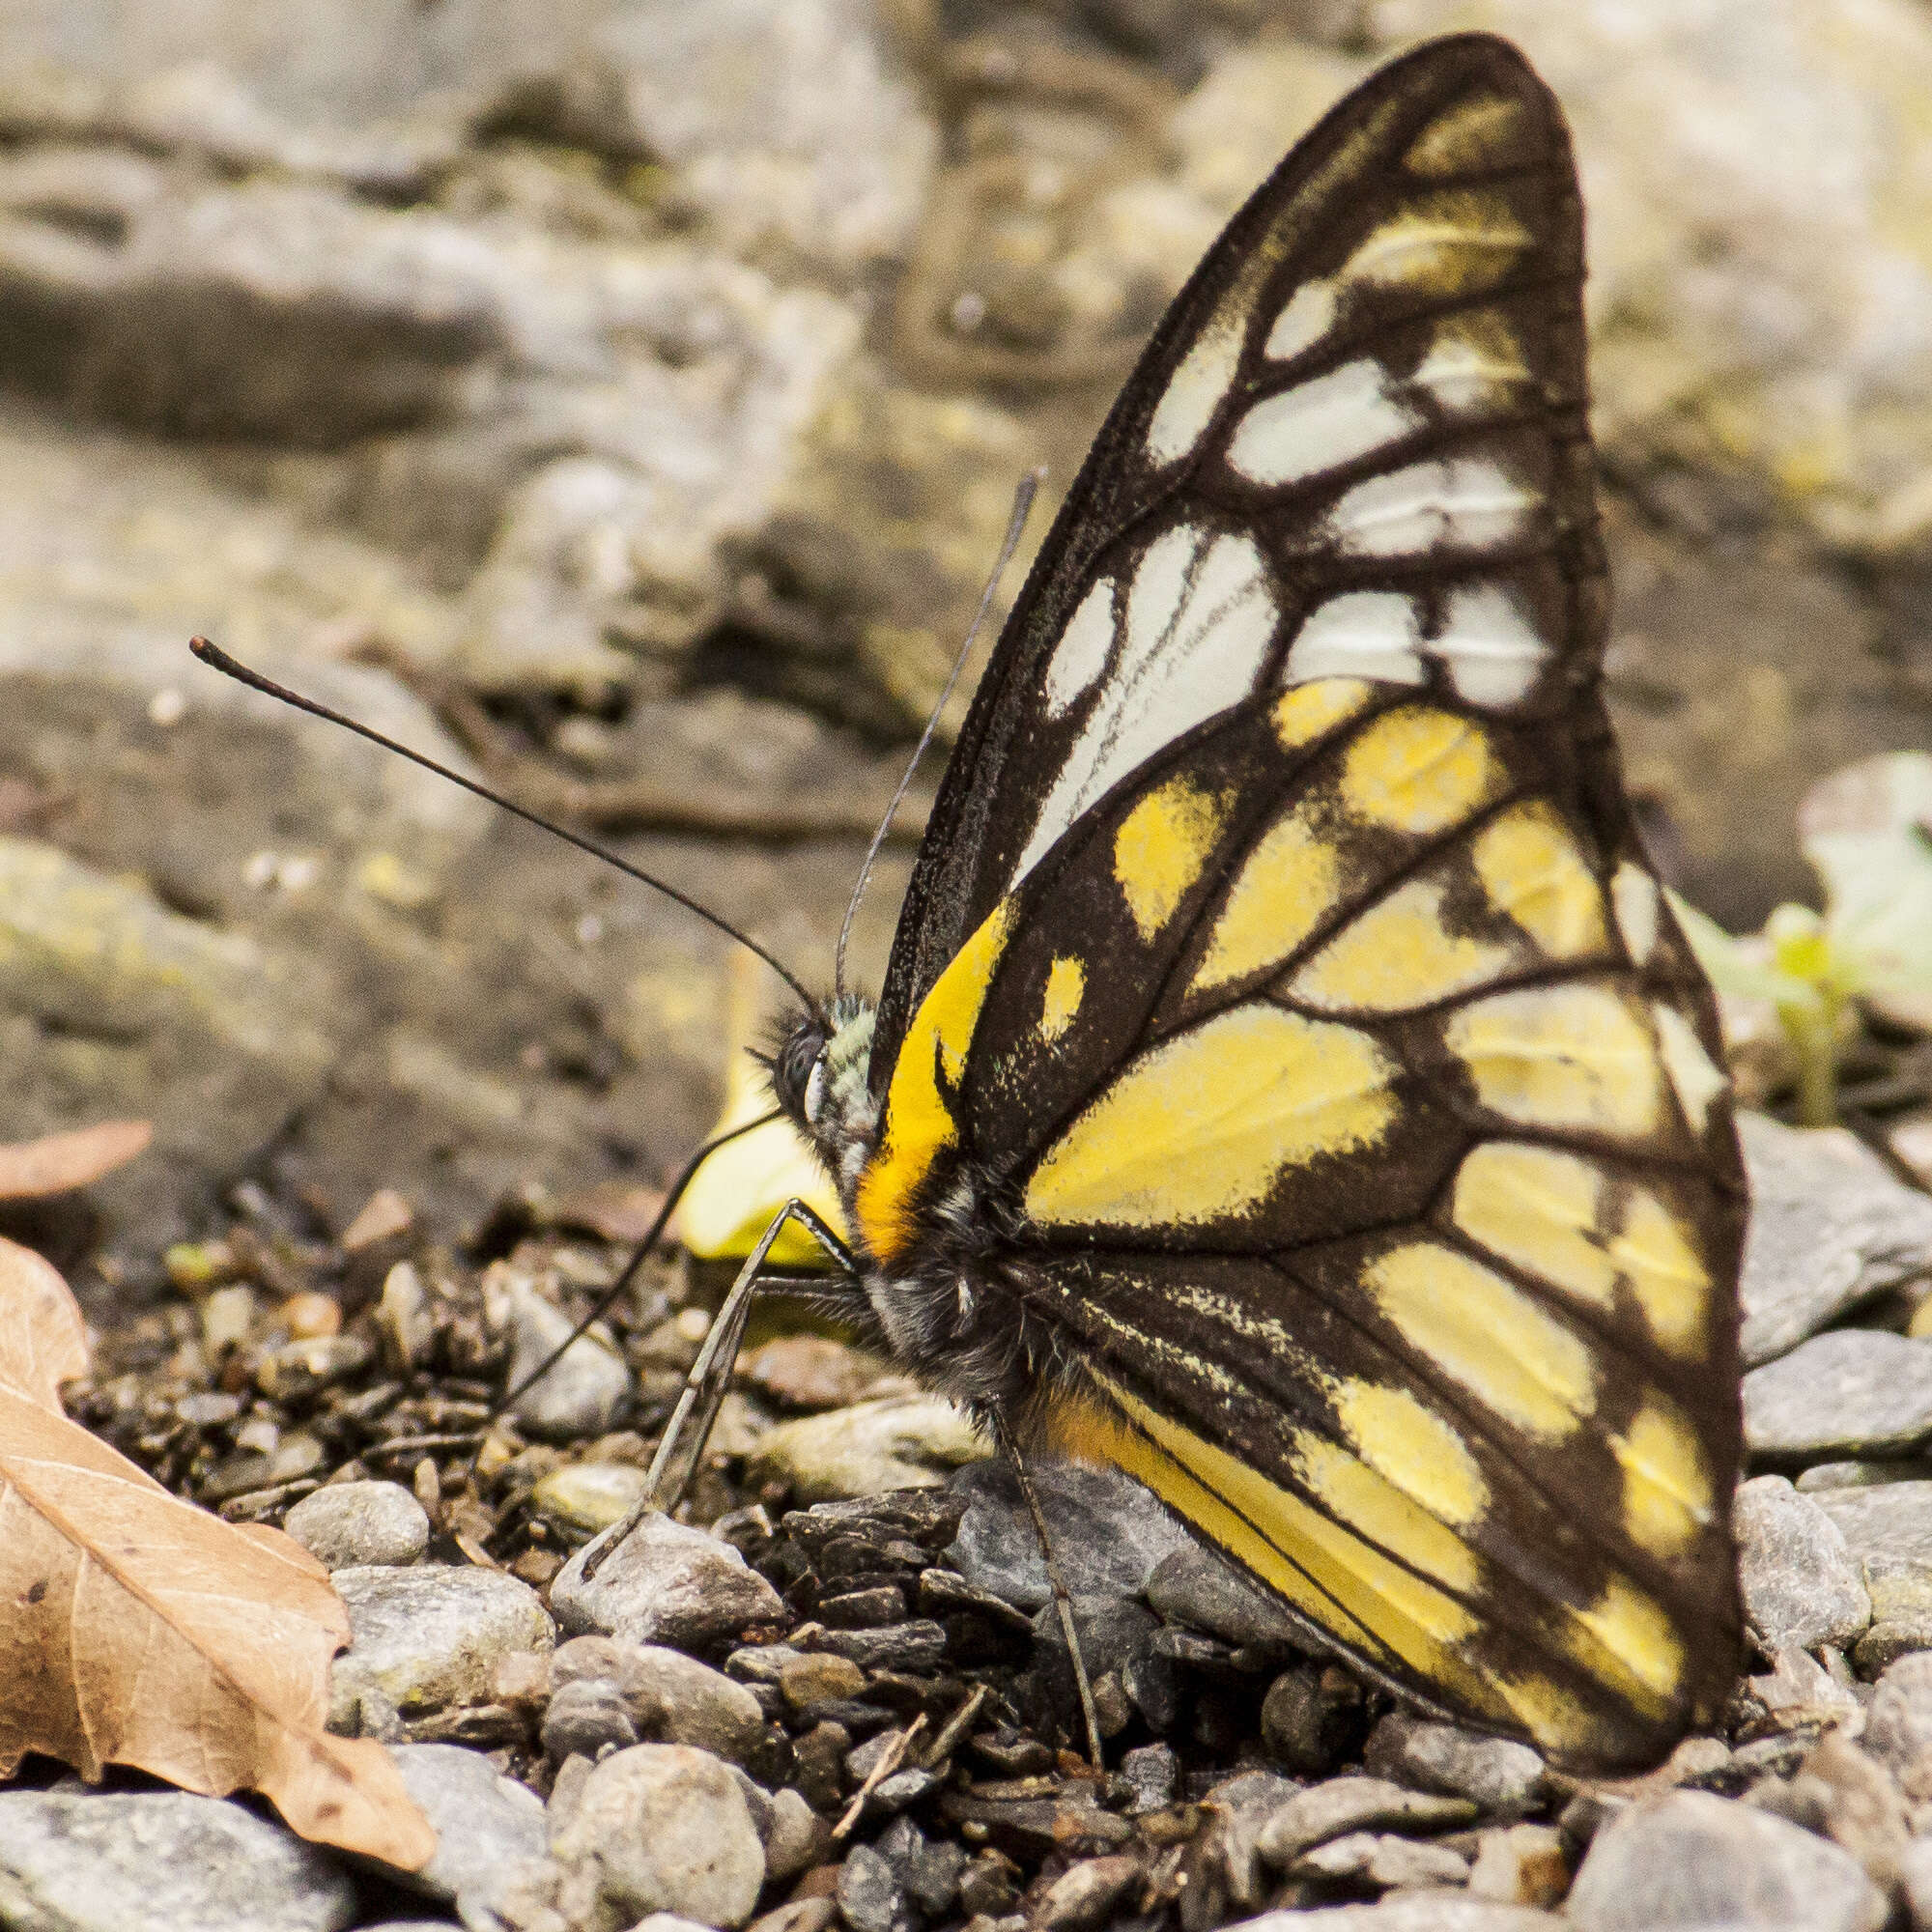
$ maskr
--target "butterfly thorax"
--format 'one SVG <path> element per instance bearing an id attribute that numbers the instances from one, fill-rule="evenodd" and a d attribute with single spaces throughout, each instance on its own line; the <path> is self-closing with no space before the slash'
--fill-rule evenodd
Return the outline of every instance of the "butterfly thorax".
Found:
<path id="1" fill-rule="evenodd" d="M 862 1180 L 877 1148 L 879 1107 L 869 1077 L 876 1009 L 857 996 L 843 995 L 793 1020 L 772 1059 L 772 1085 L 780 1105 L 819 1155 L 838 1186 L 854 1238 L 855 1281 L 836 1311 L 898 1364 L 932 1387 L 980 1410 L 1001 1409 L 1022 1421 L 1053 1380 L 1049 1360 L 1058 1352 L 1038 1322 L 1028 1321 L 1008 1271 L 993 1184 L 968 1161 L 954 1162 L 922 1220 L 922 1239 L 888 1264 L 867 1249 L 857 1203 Z"/>

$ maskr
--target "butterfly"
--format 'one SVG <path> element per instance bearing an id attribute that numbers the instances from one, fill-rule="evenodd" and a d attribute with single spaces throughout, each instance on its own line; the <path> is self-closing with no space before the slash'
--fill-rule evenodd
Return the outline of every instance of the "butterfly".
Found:
<path id="1" fill-rule="evenodd" d="M 645 1497 L 675 1495 L 702 1442 L 764 1264 L 822 1246 L 845 1271 L 817 1299 L 904 1369 L 963 1403 L 1013 1455 L 1041 1446 L 1124 1469 L 1273 1595 L 1311 1640 L 1423 1708 L 1530 1742 L 1579 1771 L 1646 1766 L 1720 1709 L 1736 1678 L 1743 1631 L 1729 1507 L 1742 1458 L 1737 1282 L 1747 1199 L 1713 999 L 1637 839 L 1600 688 L 1608 606 L 1587 423 L 1580 192 L 1557 103 L 1506 41 L 1469 34 L 1430 43 L 1377 73 L 1306 135 L 1226 228 L 1158 326 L 1061 508 L 990 658 L 928 818 L 876 1005 L 841 992 L 823 1002 L 730 922 L 569 830 L 548 826 L 706 918 L 778 971 L 801 1001 L 770 1060 L 774 1097 L 832 1178 L 852 1242 L 794 1198 L 756 1242 L 663 1436 Z M 203 661 L 518 810 L 492 790 L 193 641 Z M 711 1153 L 770 1124 L 751 1108 L 686 1166 L 671 1202 Z M 582 1552 L 587 1577 L 649 1504 Z"/>
<path id="2" fill-rule="evenodd" d="M 875 1006 L 846 995 L 797 1013 L 773 1059 L 775 1095 L 835 1178 L 853 1241 L 838 1312 L 897 1362 L 1016 1439 L 1123 1468 L 1276 1596 L 1312 1636 L 1413 1701 L 1589 1768 L 1646 1765 L 1719 1708 L 1735 1678 L 1742 1629 L 1728 1506 L 1741 1457 L 1736 1286 L 1747 1197 L 1712 999 L 1637 841 L 1600 690 L 1607 602 L 1586 416 L 1580 192 L 1558 106 L 1513 46 L 1477 34 L 1434 42 L 1378 71 L 1300 142 L 1230 223 L 1169 310 L 1100 431 L 1001 634 L 940 786 Z"/>

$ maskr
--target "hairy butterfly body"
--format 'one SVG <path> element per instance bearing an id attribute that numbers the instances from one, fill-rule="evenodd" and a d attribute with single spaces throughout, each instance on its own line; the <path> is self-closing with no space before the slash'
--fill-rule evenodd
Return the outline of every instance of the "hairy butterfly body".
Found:
<path id="1" fill-rule="evenodd" d="M 875 1009 L 848 999 L 801 1016 L 776 1060 L 776 1091 L 836 1178 L 856 1240 L 850 1314 L 902 1363 L 1016 1435 L 1123 1466 L 1372 1675 L 1432 1705 L 1586 1765 L 1642 1764 L 1716 1711 L 1733 1681 L 1741 1631 L 1728 1511 L 1740 1456 L 1735 1290 L 1746 1196 L 1711 1000 L 1636 843 L 1598 688 L 1606 606 L 1586 421 L 1579 193 L 1556 105 L 1508 44 L 1478 35 L 1437 42 L 1383 70 L 1309 134 L 1236 218 L 1171 309 L 1100 434 L 1007 625 L 945 778 Z"/>

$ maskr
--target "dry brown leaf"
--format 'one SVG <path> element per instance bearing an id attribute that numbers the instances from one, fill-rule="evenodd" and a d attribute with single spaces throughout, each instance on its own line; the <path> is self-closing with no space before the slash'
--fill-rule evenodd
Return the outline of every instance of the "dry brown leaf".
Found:
<path id="1" fill-rule="evenodd" d="M 145 1121 L 112 1121 L 26 1142 L 0 1145 L 0 1199 L 29 1198 L 55 1194 L 91 1183 L 142 1151 L 152 1140 L 152 1124 Z"/>
<path id="2" fill-rule="evenodd" d="M 284 1533 L 260 1526 L 235 1527 L 179 1499 L 61 1411 L 57 1385 L 87 1367 L 82 1316 L 59 1274 L 36 1253 L 0 1239 L 0 1778 L 32 1750 L 61 1758 L 93 1780 L 110 1761 L 135 1766 L 190 1790 L 220 1797 L 240 1788 L 263 1792 L 299 1834 L 416 1870 L 433 1855 L 437 1839 L 380 1743 L 330 1737 L 325 1727 L 329 1659 L 348 1639 L 348 1616 L 320 1564 Z"/>

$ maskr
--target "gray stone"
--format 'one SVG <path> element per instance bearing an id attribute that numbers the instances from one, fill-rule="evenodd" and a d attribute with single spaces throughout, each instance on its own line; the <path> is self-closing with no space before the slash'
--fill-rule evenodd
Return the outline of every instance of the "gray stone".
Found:
<path id="1" fill-rule="evenodd" d="M 822 1630 L 813 1640 L 818 1649 L 848 1661 L 864 1669 L 924 1672 L 936 1668 L 946 1650 L 945 1628 L 931 1619 L 915 1619 L 875 1629 L 862 1630 Z"/>
<path id="2" fill-rule="evenodd" d="M 1076 1861 L 1053 1881 L 1041 1896 L 1031 1923 L 1040 1932 L 1092 1932 L 1107 1923 L 1115 1908 L 1145 1876 L 1145 1866 L 1139 1858 L 1123 1854 Z"/>
<path id="3" fill-rule="evenodd" d="M 1294 1781 L 1271 1772 L 1249 1771 L 1219 1780 L 1201 1801 L 1209 1822 L 1195 1861 L 1208 1886 L 1225 1893 L 1228 1907 L 1236 1911 L 1252 1910 L 1264 1900 L 1269 1889 L 1263 1872 L 1262 1839 L 1284 1806 L 1293 1802 L 1297 1787 Z"/>
<path id="4" fill-rule="evenodd" d="M 549 1441 L 565 1441 L 602 1435 L 613 1426 L 631 1392 L 632 1375 L 621 1357 L 590 1332 L 571 1341 L 558 1360 L 512 1403 L 510 1412 L 527 1432 Z M 486 1310 L 493 1326 L 509 1327 L 511 1342 L 506 1386 L 515 1388 L 571 1337 L 575 1324 L 564 1312 L 539 1293 L 533 1281 L 500 1262 L 486 1270 L 482 1285 Z"/>
<path id="5" fill-rule="evenodd" d="M 1509 1904 L 1541 1907 L 1557 1904 L 1567 1894 L 1572 1881 L 1571 1849 L 1563 1832 L 1554 1826 L 1523 1823 L 1481 1832 L 1466 1884 L 1472 1895 Z"/>
<path id="6" fill-rule="evenodd" d="M 1921 1837 L 1914 1840 L 1901 1859 L 1899 1871 L 1900 1889 L 1915 1932 L 1925 1932 L 1925 1928 L 1932 1927 L 1932 1838 Z"/>
<path id="7" fill-rule="evenodd" d="M 1145 1593 L 1150 1605 L 1165 1620 L 1220 1636 L 1236 1645 L 1295 1640 L 1299 1631 L 1276 1599 L 1215 1553 L 1192 1545 L 1173 1551 L 1159 1562 L 1146 1580 Z"/>
<path id="8" fill-rule="evenodd" d="M 1563 1932 L 1569 1921 L 1551 1913 L 1473 1898 L 1461 1889 L 1435 1889 L 1394 1894 L 1376 1904 L 1274 1911 L 1236 1923 L 1225 1932 Z M 1712 1926 L 1702 1932 L 1720 1932 Z"/>
<path id="9" fill-rule="evenodd" d="M 893 1932 L 905 1904 L 901 1885 L 890 1862 L 871 1847 L 860 1845 L 848 1853 L 840 1868 L 837 1892 L 839 1911 L 851 1932 Z"/>
<path id="10" fill-rule="evenodd" d="M 412 1564 L 422 1557 L 427 1548 L 431 1526 L 423 1507 L 411 1492 L 392 1481 L 357 1481 L 325 1486 L 294 1506 L 284 1521 L 287 1532 L 332 1571 L 351 1566 L 393 1567 Z"/>
<path id="11" fill-rule="evenodd" d="M 620 1932 L 647 1913 L 668 1912 L 715 1927 L 737 1927 L 750 1918 L 765 1877 L 765 1856 L 742 1791 L 730 1768 L 707 1753 L 683 1746 L 644 1744 L 610 1755 L 589 1774 L 569 1821 L 552 1840 L 552 1856 L 563 1869 L 557 1908 L 579 1932 Z"/>
<path id="12" fill-rule="evenodd" d="M 810 1503 L 866 1496 L 898 1489 L 943 1487 L 954 1469 L 984 1458 L 989 1445 L 958 1408 L 943 1398 L 922 1394 L 885 1397 L 781 1423 L 762 1435 L 748 1464 L 749 1482 L 782 1484 L 799 1503 Z"/>
<path id="13" fill-rule="evenodd" d="M 1811 1498 L 1843 1534 L 1851 1559 L 1861 1567 L 1871 1598 L 1874 1623 L 1914 1623 L 1932 1615 L 1932 1482 L 1904 1482 L 1886 1486 L 1812 1492 Z"/>
<path id="14" fill-rule="evenodd" d="M 1380 1889 L 1466 1885 L 1470 1868 L 1468 1861 L 1453 1849 L 1392 1835 L 1357 1833 L 1328 1841 L 1303 1855 L 1292 1867 L 1293 1875 L 1360 1882 Z"/>
<path id="15" fill-rule="evenodd" d="M 655 1514 L 646 1518 L 587 1584 L 582 1574 L 587 1555 L 603 1547 L 609 1531 L 573 1556 L 550 1586 L 550 1603 L 563 1628 L 572 1633 L 615 1635 L 634 1642 L 700 1651 L 754 1628 L 789 1622 L 781 1599 L 762 1577 L 751 1570 L 738 1550 L 702 1531 Z"/>
<path id="16" fill-rule="evenodd" d="M 647 1471 L 634 1464 L 619 1463 L 570 1463 L 542 1477 L 530 1492 L 531 1512 L 567 1533 L 597 1535 L 622 1519 L 645 1489 Z"/>
<path id="17" fill-rule="evenodd" d="M 545 1803 L 525 1785 L 501 1774 L 479 1752 L 452 1745 L 415 1744 L 390 1747 L 406 1786 L 438 1833 L 438 1849 L 428 1864 L 415 1873 L 396 1873 L 399 1882 L 453 1904 L 467 1925 L 492 1927 L 514 1887 L 528 1877 L 546 1855 Z"/>
<path id="18" fill-rule="evenodd" d="M 1932 1649 L 1903 1656 L 1889 1665 L 1878 1678 L 1868 1705 L 1862 1741 L 1866 1750 L 1889 1771 L 1909 1800 L 1918 1804 L 1932 1799 Z"/>
<path id="19" fill-rule="evenodd" d="M 1851 1460 L 1811 1464 L 1793 1479 L 1795 1488 L 1803 1494 L 1824 1490 L 1876 1487 L 1890 1483 L 1916 1481 L 1932 1481 L 1932 1460 L 1919 1457 L 1872 1462 Z"/>
<path id="20" fill-rule="evenodd" d="M 540 1735 L 544 1749 L 554 1763 L 559 1764 L 576 1756 L 595 1761 L 606 1748 L 625 1748 L 639 1742 L 638 1728 L 620 1686 L 605 1677 L 585 1677 L 558 1685 L 546 1705 Z"/>
<path id="21" fill-rule="evenodd" d="M 694 1746 L 739 1765 L 747 1762 L 762 1742 L 765 1730 L 762 1711 L 755 1696 L 741 1684 L 677 1650 L 597 1635 L 574 1636 L 558 1648 L 553 1661 L 553 1683 L 561 1689 L 583 1679 L 615 1685 L 642 1739 Z"/>
<path id="22" fill-rule="evenodd" d="M 1483 1813 L 1506 1817 L 1521 1815 L 1536 1804 L 1544 1785 L 1544 1765 L 1537 1753 L 1525 1745 L 1395 1712 L 1381 1720 L 1372 1734 L 1363 1757 L 1366 1769 L 1376 1776 L 1474 1803 Z"/>
<path id="23" fill-rule="evenodd" d="M 1809 1650 L 1825 1644 L 1845 1648 L 1861 1635 L 1871 1620 L 1871 1600 L 1859 1564 L 1853 1560 L 1841 1530 L 1825 1512 L 1781 1477 L 1768 1476 L 1746 1482 L 1737 1492 L 1734 1520 L 1740 1549 L 1740 1572 L 1747 1619 L 1769 1649 L 1789 1646 Z"/>
<path id="24" fill-rule="evenodd" d="M 208 1932 L 208 1928 L 245 1925 L 252 1932 L 334 1932 L 355 1921 L 355 1890 L 333 1855 L 235 1803 L 174 1792 L 125 1793 L 0 1791 L 0 1922 L 23 1932 Z"/>
<path id="25" fill-rule="evenodd" d="M 1876 1932 L 1888 1918 L 1885 1895 L 1849 1854 L 1787 1821 L 1712 1794 L 1681 1791 L 1629 1807 L 1596 1834 L 1570 1894 L 1566 1912 L 1579 1932 L 1668 1932 L 1668 1928 L 1787 1923 L 1822 1932 Z"/>
<path id="26" fill-rule="evenodd" d="M 1275 1811 L 1259 1835 L 1259 1855 L 1281 1871 L 1309 1850 L 1335 1837 L 1380 1829 L 1447 1830 L 1473 1823 L 1479 1810 L 1472 1799 L 1406 1789 L 1379 1777 L 1349 1776 L 1326 1780 L 1296 1793 Z"/>
<path id="27" fill-rule="evenodd" d="M 1119 1471 L 1046 1461 L 1031 1467 L 1042 1513 L 1070 1591 L 1081 1595 L 1129 1597 L 1142 1594 L 1158 1564 L 1178 1550 L 1194 1548 L 1192 1538 L 1142 1485 Z M 1037 1611 L 1051 1600 L 1052 1592 L 1036 1533 L 1011 1473 L 1001 1461 L 987 1460 L 960 1472 L 952 1487 L 969 1497 L 969 1507 L 946 1560 L 972 1584 L 1022 1608 Z"/>
<path id="28" fill-rule="evenodd" d="M 1128 1809 L 1131 1814 L 1161 1809 L 1173 1802 L 1179 1785 L 1179 1764 L 1175 1748 L 1164 1743 L 1156 1743 L 1127 1750 L 1121 1759 L 1120 1772 L 1134 1792 Z"/>
<path id="29" fill-rule="evenodd" d="M 497 1661 L 515 1652 L 550 1651 L 554 1641 L 554 1628 L 535 1591 L 504 1572 L 420 1564 L 412 1568 L 350 1567 L 334 1571 L 331 1580 L 348 1610 L 353 1643 L 334 1664 L 336 1679 L 374 1685 L 402 1713 L 489 1701 Z"/>
<path id="30" fill-rule="evenodd" d="M 1752 1454 L 1778 1457 L 1877 1454 L 1910 1451 L 1932 1435 L 1932 1345 L 1883 1331 L 1849 1328 L 1815 1336 L 1785 1355 L 1745 1375 L 1743 1388 L 1746 1440 Z"/>
<path id="31" fill-rule="evenodd" d="M 818 1863 L 830 1842 L 830 1827 L 799 1792 L 787 1786 L 771 1795 L 768 1822 L 763 1833 L 767 1884 L 782 1885 Z"/>
<path id="32" fill-rule="evenodd" d="M 1932 1266 L 1932 1198 L 1906 1185 L 1848 1129 L 1793 1129 L 1757 1113 L 1744 1112 L 1739 1121 L 1751 1183 L 1752 1205 L 1741 1285 L 1744 1361 L 1750 1369 L 1782 1355 L 1859 1304 Z"/>

